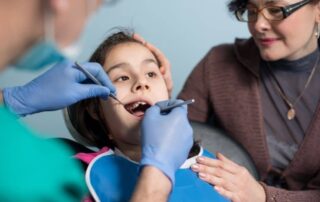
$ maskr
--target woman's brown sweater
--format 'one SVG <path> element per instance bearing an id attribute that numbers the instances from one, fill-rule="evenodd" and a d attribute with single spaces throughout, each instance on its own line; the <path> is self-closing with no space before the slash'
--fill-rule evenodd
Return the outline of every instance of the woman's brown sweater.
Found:
<path id="1" fill-rule="evenodd" d="M 189 105 L 189 118 L 194 121 L 207 122 L 211 117 L 237 141 L 244 146 L 252 158 L 258 170 L 263 185 L 267 195 L 267 201 L 289 202 L 298 201 L 304 201 L 308 202 L 315 201 L 320 202 L 320 106 L 318 105 L 309 129 L 304 136 L 304 138 L 288 167 L 280 175 L 286 189 L 269 186 L 263 183 L 273 171 L 270 161 L 266 138 L 264 132 L 263 119 L 260 90 L 261 81 L 259 77 L 260 58 L 259 52 L 252 39 L 244 40 L 237 39 L 234 44 L 224 45 L 213 48 L 200 62 L 192 72 L 185 84 L 179 96 L 182 99 L 189 99 L 194 98 L 198 104 Z"/>

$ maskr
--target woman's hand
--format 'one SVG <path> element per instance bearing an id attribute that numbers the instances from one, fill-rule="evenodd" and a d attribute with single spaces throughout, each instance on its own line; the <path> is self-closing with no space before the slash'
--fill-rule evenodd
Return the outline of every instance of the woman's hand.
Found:
<path id="1" fill-rule="evenodd" d="M 173 89 L 173 85 L 171 73 L 171 66 L 169 61 L 161 51 L 153 45 L 144 40 L 141 36 L 135 33 L 133 36 L 133 38 L 137 40 L 142 42 L 155 56 L 159 62 L 160 67 L 160 71 L 162 74 L 166 83 L 167 88 L 170 96 L 171 94 Z"/>
<path id="2" fill-rule="evenodd" d="M 247 169 L 235 163 L 224 156 L 220 153 L 217 154 L 217 159 L 212 159 L 204 157 L 197 157 L 197 164 L 192 165 L 192 170 L 198 173 L 199 178 L 213 185 L 215 190 L 227 198 L 228 198 L 234 202 L 265 202 L 266 198 L 266 195 L 262 186 L 262 185 L 257 182 L 248 171 Z"/>

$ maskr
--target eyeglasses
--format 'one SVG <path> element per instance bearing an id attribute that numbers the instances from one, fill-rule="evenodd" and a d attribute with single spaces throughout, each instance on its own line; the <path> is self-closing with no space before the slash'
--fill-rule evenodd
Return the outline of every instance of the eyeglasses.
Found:
<path id="1" fill-rule="evenodd" d="M 272 21 L 280 21 L 286 18 L 303 6 L 311 2 L 311 0 L 304 0 L 284 7 L 276 6 L 267 6 L 260 9 L 252 7 L 242 7 L 235 11 L 235 14 L 238 20 L 242 22 L 256 22 L 258 18 L 259 13 L 261 12 L 262 14 L 267 20 Z"/>

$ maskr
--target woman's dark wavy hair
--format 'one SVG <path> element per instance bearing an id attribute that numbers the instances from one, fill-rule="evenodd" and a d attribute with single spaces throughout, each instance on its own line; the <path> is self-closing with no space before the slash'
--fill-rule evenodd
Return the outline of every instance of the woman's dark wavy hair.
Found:
<path id="1" fill-rule="evenodd" d="M 100 148 L 106 146 L 110 148 L 114 149 L 115 144 L 108 136 L 108 129 L 106 125 L 105 117 L 102 115 L 100 106 L 100 98 L 91 98 L 76 103 L 68 107 L 68 113 L 71 124 L 78 134 L 82 140 L 84 140 L 88 145 Z M 132 36 L 133 32 L 129 30 L 122 30 L 114 34 L 113 34 L 101 43 L 92 55 L 89 61 L 92 62 L 96 62 L 103 66 L 105 62 L 106 57 L 115 46 L 121 44 L 130 42 L 134 43 L 138 43 L 143 44 L 139 41 L 135 40 Z M 193 156 L 199 153 L 200 149 L 198 142 L 195 142 L 190 152 L 189 156 Z M 97 117 L 92 117 L 89 111 L 89 107 L 94 110 Z"/>
<path id="2" fill-rule="evenodd" d="M 247 5 L 248 1 L 249 0 L 233 0 L 229 2 L 228 7 L 228 8 L 230 12 L 234 12 L 238 9 Z"/>

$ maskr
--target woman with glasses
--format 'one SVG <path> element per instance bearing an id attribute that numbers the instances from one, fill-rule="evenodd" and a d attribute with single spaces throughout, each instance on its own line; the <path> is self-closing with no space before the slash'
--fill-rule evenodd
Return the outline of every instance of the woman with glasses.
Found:
<path id="1" fill-rule="evenodd" d="M 234 44 L 226 44 L 215 47 L 204 57 L 190 75 L 178 98 L 186 99 L 195 98 L 198 104 L 189 106 L 189 116 L 191 120 L 203 122 L 211 121 L 225 130 L 246 149 L 252 158 L 260 175 L 256 181 L 245 168 L 233 162 L 221 154 L 217 154 L 218 160 L 199 158 L 192 169 L 198 173 L 200 178 L 212 184 L 218 192 L 235 202 L 294 201 L 320 201 L 320 104 L 320 56 L 318 46 L 320 15 L 320 0 L 232 0 L 229 4 L 229 10 L 234 13 L 237 19 L 242 22 L 246 22 L 251 35 L 249 39 L 236 39 Z"/>

